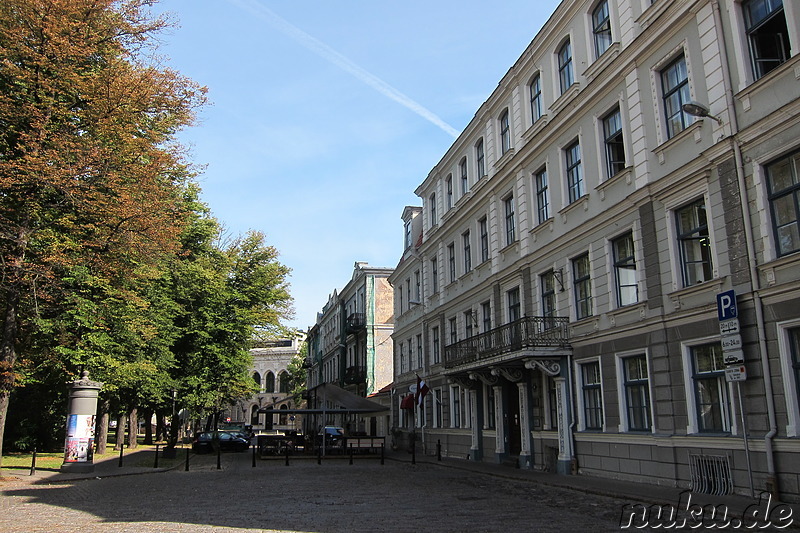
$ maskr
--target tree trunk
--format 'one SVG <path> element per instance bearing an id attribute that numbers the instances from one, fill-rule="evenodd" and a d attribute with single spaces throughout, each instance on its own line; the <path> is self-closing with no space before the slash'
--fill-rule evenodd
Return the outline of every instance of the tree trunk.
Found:
<path id="1" fill-rule="evenodd" d="M 155 435 L 156 441 L 167 441 L 166 425 L 165 417 L 163 413 L 157 410 L 156 415 L 156 422 Z"/>
<path id="2" fill-rule="evenodd" d="M 151 409 L 146 409 L 143 414 L 143 418 L 145 422 L 145 436 L 142 444 L 148 445 L 152 445 L 154 443 L 153 436 L 152 419 L 155 412 Z"/>
<path id="3" fill-rule="evenodd" d="M 117 426 L 115 432 L 115 444 L 114 451 L 119 451 L 123 449 L 124 443 L 125 428 L 126 418 L 124 414 L 120 414 L 117 418 Z"/>
<path id="4" fill-rule="evenodd" d="M 110 402 L 107 400 L 101 400 L 99 404 L 99 415 L 97 418 L 95 436 L 95 454 L 102 455 L 106 453 L 107 448 L 108 436 L 109 412 Z"/>
<path id="5" fill-rule="evenodd" d="M 3 440 L 11 392 L 14 386 L 15 379 L 14 368 L 16 360 L 16 346 L 18 326 L 17 315 L 17 307 L 19 303 L 19 290 L 13 284 L 5 292 L 6 306 L 3 321 L 2 339 L 0 341 L 0 476 L 2 476 L 2 470 Z"/>
<path id="6" fill-rule="evenodd" d="M 138 446 L 138 413 L 137 408 L 132 408 L 129 413 L 128 430 L 128 449 L 136 449 Z"/>

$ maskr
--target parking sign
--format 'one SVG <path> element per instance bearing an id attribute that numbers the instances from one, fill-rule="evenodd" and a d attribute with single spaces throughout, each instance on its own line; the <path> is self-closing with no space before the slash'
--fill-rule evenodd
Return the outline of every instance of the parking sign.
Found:
<path id="1" fill-rule="evenodd" d="M 717 301 L 718 317 L 720 322 L 726 321 L 732 319 L 737 318 L 737 312 L 736 295 L 734 290 L 730 290 L 716 295 Z"/>

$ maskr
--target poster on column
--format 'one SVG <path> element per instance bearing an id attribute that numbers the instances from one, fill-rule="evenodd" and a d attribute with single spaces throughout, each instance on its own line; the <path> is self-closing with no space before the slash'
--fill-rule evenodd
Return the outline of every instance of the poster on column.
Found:
<path id="1" fill-rule="evenodd" d="M 67 424 L 67 431 L 65 447 L 65 457 L 64 462 L 68 463 L 85 462 L 91 462 L 93 458 L 93 451 L 94 429 L 95 415 L 83 415 L 69 414 Z"/>

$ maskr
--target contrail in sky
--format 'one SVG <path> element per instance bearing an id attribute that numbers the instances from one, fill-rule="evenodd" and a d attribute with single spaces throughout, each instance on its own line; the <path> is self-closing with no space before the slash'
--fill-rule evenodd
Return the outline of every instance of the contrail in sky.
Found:
<path id="1" fill-rule="evenodd" d="M 433 113 L 376 76 L 365 70 L 332 48 L 287 21 L 256 0 L 228 0 L 231 2 L 265 20 L 282 32 L 300 44 L 324 59 L 347 72 L 385 96 L 405 107 L 414 113 L 435 125 L 453 137 L 457 137 L 459 132 Z"/>

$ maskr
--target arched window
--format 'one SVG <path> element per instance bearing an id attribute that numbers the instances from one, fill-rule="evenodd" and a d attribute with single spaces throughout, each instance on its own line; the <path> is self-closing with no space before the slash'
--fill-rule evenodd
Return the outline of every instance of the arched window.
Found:
<path id="1" fill-rule="evenodd" d="M 252 377 L 257 386 L 259 391 L 263 389 L 261 389 L 262 381 L 261 376 L 258 372 L 254 372 Z"/>
<path id="2" fill-rule="evenodd" d="M 284 371 L 279 374 L 279 388 L 280 386 L 279 392 L 284 393 L 289 393 L 290 389 L 289 376 L 287 372 Z"/>
<path id="3" fill-rule="evenodd" d="M 269 371 L 266 375 L 265 384 L 265 392 L 275 392 L 275 377 L 273 373 Z"/>
<path id="4" fill-rule="evenodd" d="M 259 414 L 258 412 L 259 408 L 257 405 L 253 405 L 251 411 L 251 425 L 255 425 L 254 426 L 259 424 Z"/>

